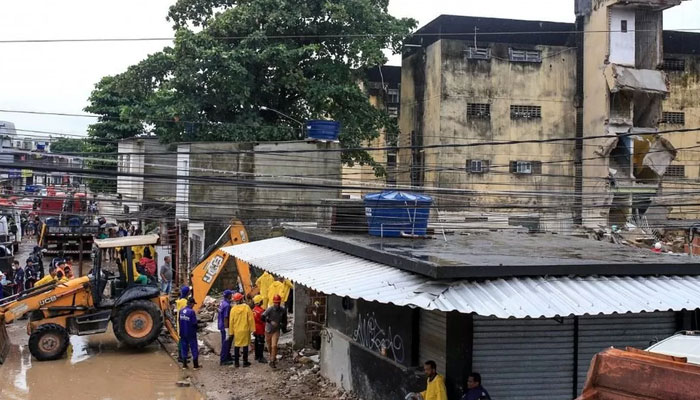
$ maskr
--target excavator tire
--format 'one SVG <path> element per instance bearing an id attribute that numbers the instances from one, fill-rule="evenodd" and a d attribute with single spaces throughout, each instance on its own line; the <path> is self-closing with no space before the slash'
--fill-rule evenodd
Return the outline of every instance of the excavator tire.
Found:
<path id="1" fill-rule="evenodd" d="M 162 313 L 156 304 L 147 300 L 135 300 L 120 306 L 113 321 L 113 327 L 115 335 L 119 341 L 131 347 L 140 348 L 148 345 L 155 341 L 159 335 L 163 326 Z"/>
<path id="2" fill-rule="evenodd" d="M 60 359 L 65 353 L 69 343 L 69 336 L 67 330 L 62 326 L 55 324 L 45 324 L 38 327 L 35 331 L 31 333 L 29 340 L 29 349 L 31 354 L 39 361 L 45 361 Z"/>

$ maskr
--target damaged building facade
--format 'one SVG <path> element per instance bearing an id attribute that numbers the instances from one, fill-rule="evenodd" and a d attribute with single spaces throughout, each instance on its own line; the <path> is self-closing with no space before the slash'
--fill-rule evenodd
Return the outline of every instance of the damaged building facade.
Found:
<path id="1" fill-rule="evenodd" d="M 676 187 L 685 179 L 698 178 L 697 156 L 679 151 L 698 140 L 697 133 L 658 135 L 659 131 L 688 127 L 699 118 L 700 99 L 697 92 L 700 34 L 663 31 L 663 11 L 682 1 L 616 1 L 582 0 L 576 2 L 576 24 L 442 15 L 417 31 L 402 61 L 399 170 L 398 183 L 466 191 L 456 195 L 444 194 L 437 199 L 438 208 L 454 206 L 503 210 L 543 207 L 558 220 L 591 227 L 618 224 L 645 217 L 651 208 L 662 217 L 689 218 L 693 210 L 665 207 L 659 196 L 672 180 Z"/>

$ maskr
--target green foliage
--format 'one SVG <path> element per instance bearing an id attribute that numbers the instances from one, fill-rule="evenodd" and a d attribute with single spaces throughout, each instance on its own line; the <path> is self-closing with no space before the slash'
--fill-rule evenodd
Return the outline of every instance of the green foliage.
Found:
<path id="1" fill-rule="evenodd" d="M 86 111 L 100 115 L 99 121 L 91 126 L 89 133 L 95 147 L 107 151 L 117 150 L 114 141 L 144 133 L 155 133 L 164 142 L 201 141 L 276 141 L 301 139 L 302 133 L 298 124 L 273 112 L 261 110 L 262 106 L 277 110 L 298 120 L 333 119 L 342 122 L 343 129 L 340 139 L 343 146 L 351 148 L 358 147 L 377 136 L 381 129 L 395 130 L 395 123 L 385 113 L 371 106 L 358 83 L 363 80 L 367 69 L 386 63 L 384 48 L 399 52 L 403 40 L 417 24 L 411 19 L 396 19 L 387 13 L 388 0 L 180 0 L 170 9 L 169 16 L 177 33 L 174 47 L 167 47 L 118 75 L 104 78 L 96 86 Z M 366 152 L 344 153 L 343 162 L 375 164 Z"/>
<path id="2" fill-rule="evenodd" d="M 70 153 L 79 154 L 88 151 L 89 145 L 87 139 L 61 138 L 56 140 L 51 143 L 50 149 L 52 153 L 61 154 L 72 154 Z"/>

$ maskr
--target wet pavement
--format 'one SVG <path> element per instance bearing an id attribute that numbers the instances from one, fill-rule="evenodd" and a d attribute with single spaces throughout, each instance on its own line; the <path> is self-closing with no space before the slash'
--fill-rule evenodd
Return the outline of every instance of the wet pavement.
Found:
<path id="1" fill-rule="evenodd" d="M 84 400 L 201 400 L 205 398 L 193 387 L 178 387 L 176 383 L 185 378 L 188 372 L 181 370 L 175 362 L 160 346 L 158 342 L 141 350 L 133 350 L 120 345 L 110 329 L 104 334 L 85 337 L 71 336 L 71 344 L 65 357 L 59 360 L 40 362 L 33 359 L 27 346 L 26 320 L 21 320 L 7 326 L 8 333 L 12 344 L 8 358 L 4 364 L 0 366 L 0 399 L 5 400 L 61 399 Z M 22 247 L 32 248 L 30 244 Z"/>

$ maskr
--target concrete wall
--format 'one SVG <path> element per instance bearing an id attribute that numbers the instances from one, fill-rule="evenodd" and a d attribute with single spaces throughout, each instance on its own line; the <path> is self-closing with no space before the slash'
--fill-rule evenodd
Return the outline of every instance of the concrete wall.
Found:
<path id="1" fill-rule="evenodd" d="M 317 221 L 321 200 L 339 198 L 340 188 L 337 179 L 341 172 L 340 152 L 327 150 L 338 150 L 340 145 L 332 143 L 295 142 L 274 142 L 270 143 L 194 143 L 183 145 L 189 147 L 189 176 L 206 178 L 206 181 L 190 180 L 188 220 L 205 222 L 206 238 L 218 237 L 217 233 L 226 226 L 233 217 L 245 221 L 250 235 L 253 239 L 270 237 L 272 227 L 284 221 Z M 280 150 L 284 153 L 268 153 Z M 288 186 L 278 186 L 281 182 Z M 266 185 L 267 181 L 275 184 Z"/>
<path id="2" fill-rule="evenodd" d="M 666 58 L 685 60 L 686 68 L 684 72 L 678 71 L 666 71 L 670 81 L 671 93 L 663 104 L 663 110 L 669 112 L 685 112 L 685 125 L 678 125 L 662 124 L 659 129 L 664 130 L 695 128 L 700 127 L 700 56 L 673 54 L 665 54 Z M 678 156 L 672 165 L 685 165 L 685 178 L 664 177 L 663 188 L 664 196 L 671 196 L 667 202 L 671 204 L 686 203 L 694 203 L 685 192 L 695 192 L 696 186 L 688 181 L 697 181 L 700 177 L 700 148 L 695 147 L 700 143 L 700 132 L 671 133 L 664 136 L 678 149 Z M 669 217 L 682 219 L 691 218 L 700 218 L 700 207 L 694 206 L 674 206 Z"/>
<path id="3" fill-rule="evenodd" d="M 176 155 L 168 151 L 168 146 L 160 143 L 157 138 L 135 138 L 120 141 L 118 145 L 118 152 L 119 158 L 118 171 L 129 174 L 146 175 L 165 175 L 172 178 L 159 178 L 136 176 L 118 176 L 117 192 L 122 195 L 126 205 L 130 206 L 130 211 L 137 211 L 136 207 L 146 208 L 160 205 L 164 202 L 172 202 L 175 198 L 176 185 L 175 176 Z"/>

